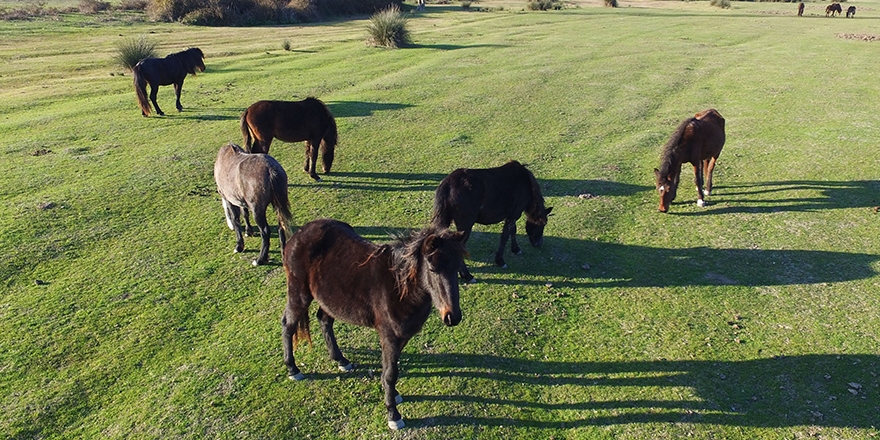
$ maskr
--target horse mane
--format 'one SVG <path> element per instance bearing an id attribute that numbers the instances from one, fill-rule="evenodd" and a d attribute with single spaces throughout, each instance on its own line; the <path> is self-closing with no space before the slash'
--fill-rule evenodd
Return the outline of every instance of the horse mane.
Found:
<path id="1" fill-rule="evenodd" d="M 394 234 L 395 240 L 392 244 L 383 245 L 372 254 L 371 258 L 390 249 L 392 257 L 391 270 L 395 277 L 396 284 L 400 293 L 401 300 L 416 289 L 418 284 L 418 276 L 424 255 L 422 253 L 422 246 L 426 238 L 434 234 L 453 247 L 453 251 L 465 256 L 468 254 L 463 244 L 458 240 L 452 238 L 453 233 L 446 228 L 437 227 L 432 225 L 418 231 L 413 231 L 408 234 L 404 233 Z"/>
<path id="2" fill-rule="evenodd" d="M 538 224 L 541 220 L 536 218 L 536 214 L 539 214 L 543 212 L 545 208 L 545 202 L 538 182 L 533 173 L 522 164 L 515 160 L 512 160 L 507 163 L 520 167 L 529 181 L 529 184 L 531 196 L 531 201 L 524 211 L 530 221 Z"/>
<path id="3" fill-rule="evenodd" d="M 663 148 L 661 154 L 661 164 L 659 170 L 661 176 L 668 176 L 671 169 L 675 166 L 676 153 L 684 135 L 684 133 L 687 128 L 697 118 L 693 117 L 683 121 L 677 128 Z"/>
<path id="4" fill-rule="evenodd" d="M 173 59 L 179 61 L 181 64 L 189 74 L 196 75 L 196 68 L 204 57 L 203 52 L 198 47 L 193 47 L 180 52 L 174 53 L 166 56 L 166 59 Z"/>

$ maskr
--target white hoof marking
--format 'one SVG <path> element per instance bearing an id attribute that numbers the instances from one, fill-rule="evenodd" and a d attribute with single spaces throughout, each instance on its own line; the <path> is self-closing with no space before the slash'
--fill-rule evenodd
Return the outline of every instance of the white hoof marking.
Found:
<path id="1" fill-rule="evenodd" d="M 702 199 L 698 199 L 697 201 L 697 205 L 698 207 L 702 207 L 706 206 L 706 202 L 703 200 Z"/>
<path id="2" fill-rule="evenodd" d="M 508 266 L 507 264 L 503 264 L 505 265 L 501 266 L 501 268 L 505 269 L 509 267 Z"/>
<path id="3" fill-rule="evenodd" d="M 400 404 L 403 403 L 404 400 L 400 394 L 398 394 L 395 398 L 395 402 L 396 404 Z"/>
<path id="4" fill-rule="evenodd" d="M 252 263 L 252 265 L 256 267 L 256 266 L 260 265 L 259 264 L 257 260 L 253 260 Z"/>
<path id="5" fill-rule="evenodd" d="M 703 190 L 703 195 L 707 197 L 711 195 L 711 191 L 705 190 Z"/>
<path id="6" fill-rule="evenodd" d="M 299 381 L 305 380 L 305 376 L 300 372 L 295 375 L 289 375 L 288 377 L 290 380 Z"/>
<path id="7" fill-rule="evenodd" d="M 398 430 L 404 428 L 405 424 L 402 419 L 401 420 L 393 421 L 388 421 L 388 425 L 390 429 L 394 430 Z"/>
<path id="8" fill-rule="evenodd" d="M 342 366 L 338 366 L 339 370 L 343 372 L 350 372 L 354 370 L 354 366 L 350 363 L 349 364 Z"/>

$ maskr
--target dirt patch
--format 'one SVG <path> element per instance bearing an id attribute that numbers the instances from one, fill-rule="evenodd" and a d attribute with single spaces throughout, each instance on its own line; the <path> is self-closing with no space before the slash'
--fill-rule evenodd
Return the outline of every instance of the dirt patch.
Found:
<path id="1" fill-rule="evenodd" d="M 842 33 L 837 33 L 836 36 L 843 39 L 855 40 L 859 40 L 871 42 L 876 41 L 880 41 L 880 36 L 871 34 L 864 34 Z"/>

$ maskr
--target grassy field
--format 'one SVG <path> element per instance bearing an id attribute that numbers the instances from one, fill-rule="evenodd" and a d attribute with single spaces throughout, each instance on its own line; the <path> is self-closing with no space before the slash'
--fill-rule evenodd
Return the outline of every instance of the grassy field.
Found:
<path id="1" fill-rule="evenodd" d="M 7 438 L 761 438 L 877 438 L 880 415 L 880 191 L 880 88 L 879 43 L 850 37 L 879 35 L 880 2 L 845 2 L 859 8 L 856 19 L 824 18 L 825 3 L 808 3 L 806 17 L 797 19 L 795 3 L 736 3 L 726 11 L 702 2 L 624 2 L 615 10 L 584 3 L 558 12 L 526 12 L 516 1 L 474 3 L 484 11 L 465 12 L 456 4 L 432 5 L 409 21 L 415 45 L 398 51 L 368 47 L 363 19 L 284 27 L 211 28 L 147 22 L 137 13 L 75 14 L 0 23 L 0 279 L 0 437 Z M 288 171 L 295 224 L 330 216 L 347 222 L 373 241 L 388 241 L 388 231 L 422 227 L 429 221 L 433 189 L 455 167 L 493 167 L 515 158 L 536 174 L 553 211 L 543 247 L 506 257 L 509 269 L 493 267 L 500 226 L 478 226 L 469 243 L 471 270 L 480 283 L 462 287 L 463 323 L 449 330 L 434 315 L 403 352 L 399 384 L 406 430 L 389 434 L 382 405 L 378 339 L 372 330 L 338 324 L 340 347 L 359 368 L 340 374 L 319 341 L 296 352 L 307 382 L 289 382 L 282 364 L 279 321 L 286 295 L 276 238 L 272 243 L 269 266 L 251 267 L 260 239 L 249 238 L 245 254 L 233 254 L 234 238 L 226 226 L 211 172 L 216 152 L 226 141 L 242 142 L 237 120 L 245 107 L 259 99 L 299 99 L 314 95 L 330 105 L 341 131 L 334 173 L 317 184 L 301 172 L 302 146 L 275 142 L 271 152 Z M 727 143 L 718 163 L 709 207 L 696 208 L 691 169 L 684 168 L 680 195 L 668 214 L 658 213 L 652 174 L 662 146 L 681 120 L 712 106 L 727 119 Z M 115 43 L 144 33 L 157 42 L 162 55 L 198 45 L 205 53 L 207 70 L 183 84 L 183 113 L 173 111 L 173 87 L 161 87 L 158 99 L 168 116 L 143 118 L 137 108 L 130 74 L 114 64 Z"/>

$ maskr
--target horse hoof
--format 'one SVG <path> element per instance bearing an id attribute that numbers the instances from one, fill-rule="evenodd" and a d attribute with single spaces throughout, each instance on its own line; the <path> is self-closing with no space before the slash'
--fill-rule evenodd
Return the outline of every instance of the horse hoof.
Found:
<path id="1" fill-rule="evenodd" d="M 299 381 L 305 380 L 305 377 L 301 372 L 294 375 L 289 375 L 288 377 L 290 380 Z"/>
<path id="2" fill-rule="evenodd" d="M 505 269 L 509 268 L 508 267 L 508 265 L 506 263 L 502 265 L 501 264 L 500 268 Z"/>
<path id="3" fill-rule="evenodd" d="M 471 278 L 471 279 L 467 281 L 467 284 L 476 284 L 477 282 L 478 281 L 474 278 Z"/>
<path id="4" fill-rule="evenodd" d="M 711 195 L 711 191 L 707 190 L 703 190 L 703 194 L 706 198 L 707 197 Z"/>
<path id="5" fill-rule="evenodd" d="M 393 421 L 388 421 L 388 425 L 390 429 L 394 430 L 398 430 L 404 428 L 405 424 L 402 419 L 401 420 Z"/>
<path id="6" fill-rule="evenodd" d="M 699 201 L 698 199 L 697 203 L 696 203 L 698 207 L 705 207 L 707 205 L 705 201 L 701 199 Z"/>
<path id="7" fill-rule="evenodd" d="M 400 394 L 398 394 L 395 398 L 395 402 L 396 404 L 400 404 L 403 403 L 404 400 Z"/>
<path id="8" fill-rule="evenodd" d="M 350 363 L 349 364 L 342 366 L 343 365 L 338 366 L 339 370 L 343 372 L 350 372 L 354 370 L 354 366 Z"/>

